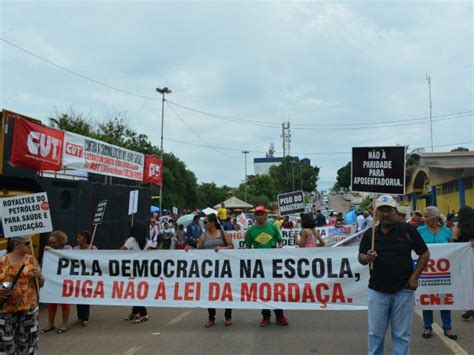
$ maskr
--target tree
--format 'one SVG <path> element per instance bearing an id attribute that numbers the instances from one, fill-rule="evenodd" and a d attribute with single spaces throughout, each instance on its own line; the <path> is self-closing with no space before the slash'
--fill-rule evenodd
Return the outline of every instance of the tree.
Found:
<path id="1" fill-rule="evenodd" d="M 351 162 L 348 162 L 348 163 L 337 171 L 337 179 L 335 184 L 332 189 L 336 191 L 338 191 L 342 188 L 343 189 L 348 189 L 351 185 Z"/>
<path id="2" fill-rule="evenodd" d="M 212 207 L 223 201 L 227 199 L 227 187 L 219 187 L 213 182 L 209 183 L 201 183 L 197 188 L 197 192 L 198 198 L 200 205 L 198 206 L 203 207 Z"/>
<path id="3" fill-rule="evenodd" d="M 310 192 L 315 190 L 320 168 L 304 164 L 293 157 L 287 155 L 279 165 L 270 167 L 270 176 L 274 179 L 277 193 L 290 192 L 294 190 L 299 190 L 301 186 L 304 191 Z"/>
<path id="4" fill-rule="evenodd" d="M 464 147 L 458 147 L 456 148 L 451 150 L 451 152 L 460 152 L 469 151 L 469 149 Z"/>

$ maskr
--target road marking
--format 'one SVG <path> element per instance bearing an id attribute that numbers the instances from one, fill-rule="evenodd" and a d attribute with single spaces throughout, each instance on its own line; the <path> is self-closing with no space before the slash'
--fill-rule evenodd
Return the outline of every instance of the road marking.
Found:
<path id="1" fill-rule="evenodd" d="M 138 347 L 133 347 L 128 350 L 123 354 L 125 355 L 132 355 L 134 354 L 142 348 L 144 346 L 140 346 Z"/>
<path id="2" fill-rule="evenodd" d="M 160 335 L 160 333 L 159 332 L 156 332 L 152 333 L 152 335 Z"/>
<path id="3" fill-rule="evenodd" d="M 469 355 L 467 351 L 465 351 L 456 341 L 449 339 L 446 335 L 445 337 L 443 329 L 436 323 L 433 323 L 432 325 L 433 333 L 435 333 L 446 346 L 451 350 L 453 354 L 458 355 Z M 422 313 L 421 311 L 416 311 L 416 314 L 421 318 L 423 318 Z"/>
<path id="4" fill-rule="evenodd" d="M 191 313 L 193 312 L 190 310 L 184 312 L 172 320 L 168 323 L 167 324 L 168 326 L 173 325 L 174 325 L 183 319 Z"/>

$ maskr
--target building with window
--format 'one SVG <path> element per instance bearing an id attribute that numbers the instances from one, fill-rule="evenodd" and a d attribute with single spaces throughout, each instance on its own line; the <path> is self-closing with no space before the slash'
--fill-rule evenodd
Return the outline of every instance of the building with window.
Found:
<path id="1" fill-rule="evenodd" d="M 414 210 L 423 210 L 426 206 L 434 205 L 438 207 L 442 213 L 446 215 L 450 212 L 459 210 L 459 208 L 467 205 L 474 208 L 474 151 L 467 152 L 455 152 L 419 153 L 419 163 L 407 169 L 407 185 L 406 194 L 404 198 L 405 205 L 410 206 Z"/>

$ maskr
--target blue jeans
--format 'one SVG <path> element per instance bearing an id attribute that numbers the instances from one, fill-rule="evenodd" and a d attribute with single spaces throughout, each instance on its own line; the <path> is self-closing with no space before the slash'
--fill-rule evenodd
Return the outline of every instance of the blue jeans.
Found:
<path id="1" fill-rule="evenodd" d="M 442 327 L 444 331 L 449 331 L 452 329 L 451 324 L 451 311 L 449 310 L 440 310 L 442 322 Z M 423 310 L 423 315 L 424 329 L 428 329 L 432 330 L 433 316 L 433 311 L 431 310 Z"/>
<path id="2" fill-rule="evenodd" d="M 392 344 L 392 355 L 406 355 L 410 353 L 410 338 L 415 299 L 415 292 L 406 289 L 402 289 L 392 294 L 388 293 L 384 293 L 369 289 L 368 298 L 368 355 L 379 355 L 384 353 L 384 339 L 389 323 L 391 328 Z"/>

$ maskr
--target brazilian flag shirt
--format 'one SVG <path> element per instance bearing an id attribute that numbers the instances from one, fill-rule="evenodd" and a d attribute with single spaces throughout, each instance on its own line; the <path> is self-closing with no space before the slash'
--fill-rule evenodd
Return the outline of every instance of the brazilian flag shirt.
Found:
<path id="1" fill-rule="evenodd" d="M 270 223 L 266 223 L 266 225 L 264 226 L 253 225 L 247 230 L 245 240 L 246 246 L 249 248 L 274 248 L 277 246 L 278 242 L 282 241 L 282 237 L 278 228 L 274 224 Z"/>

